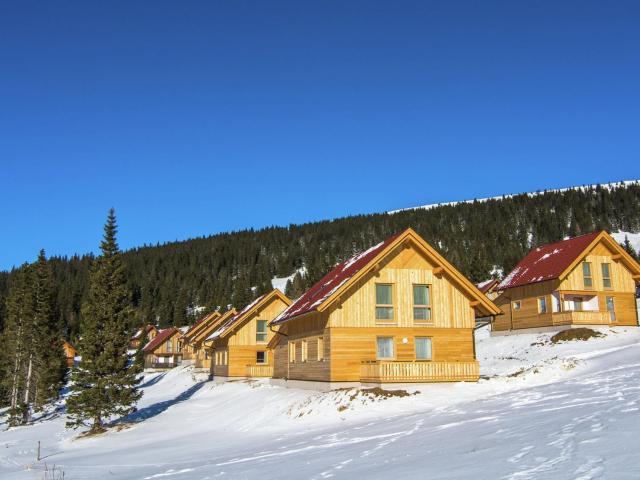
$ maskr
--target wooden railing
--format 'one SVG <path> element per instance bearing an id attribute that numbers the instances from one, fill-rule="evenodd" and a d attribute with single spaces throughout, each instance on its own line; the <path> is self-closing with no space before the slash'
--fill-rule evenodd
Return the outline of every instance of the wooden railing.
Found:
<path id="1" fill-rule="evenodd" d="M 155 363 L 151 363 L 149 367 L 146 368 L 161 369 L 168 369 L 173 368 L 179 365 L 180 364 L 174 363 L 161 363 L 153 362 Z"/>
<path id="2" fill-rule="evenodd" d="M 607 325 L 611 323 L 611 317 L 609 312 L 591 311 L 564 311 L 566 312 L 553 313 L 553 325 L 589 324 L 596 325 Z"/>
<path id="3" fill-rule="evenodd" d="M 477 361 L 461 362 L 430 362 L 408 361 L 371 361 L 361 363 L 361 382 L 370 382 L 374 383 L 383 382 L 439 382 L 462 381 L 477 381 L 479 377 L 479 365 Z"/>
<path id="4" fill-rule="evenodd" d="M 273 365 L 246 365 L 246 377 L 273 377 Z"/>

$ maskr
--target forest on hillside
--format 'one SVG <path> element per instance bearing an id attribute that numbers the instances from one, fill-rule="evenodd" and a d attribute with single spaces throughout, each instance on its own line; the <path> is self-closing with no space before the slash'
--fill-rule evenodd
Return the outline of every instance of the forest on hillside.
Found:
<path id="1" fill-rule="evenodd" d="M 304 266 L 304 275 L 297 274 L 287 291 L 294 297 L 316 281 L 338 262 L 381 241 L 396 232 L 411 226 L 453 264 L 473 281 L 480 281 L 501 270 L 507 272 L 534 246 L 598 229 L 640 232 L 640 184 L 620 184 L 613 187 L 594 187 L 526 194 L 488 200 L 387 213 L 354 216 L 312 223 L 233 232 L 129 250 L 123 256 L 133 309 L 132 326 L 148 321 L 162 326 L 187 324 L 194 321 L 193 306 L 204 306 L 207 310 L 232 305 L 238 308 L 248 303 L 257 295 L 271 289 L 271 278 L 288 276 Z M 73 340 L 79 330 L 81 306 L 87 294 L 88 268 L 93 258 L 90 254 L 67 258 L 49 258 L 53 274 L 55 311 L 69 338 Z M 17 271 L 0 272 L 0 328 L 5 315 L 5 298 Z"/>

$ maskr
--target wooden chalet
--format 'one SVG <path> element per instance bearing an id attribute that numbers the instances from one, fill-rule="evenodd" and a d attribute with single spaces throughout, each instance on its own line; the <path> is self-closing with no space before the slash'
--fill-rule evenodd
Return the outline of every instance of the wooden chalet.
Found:
<path id="1" fill-rule="evenodd" d="M 192 340 L 204 329 L 217 322 L 221 316 L 221 315 L 217 310 L 206 315 L 192 325 L 181 337 L 180 342 L 183 355 L 183 362 L 186 364 L 194 364 L 196 357 Z"/>
<path id="2" fill-rule="evenodd" d="M 63 348 L 65 355 L 67 365 L 70 369 L 74 366 L 75 362 L 75 358 L 77 354 L 77 349 L 69 342 L 63 339 Z"/>
<path id="3" fill-rule="evenodd" d="M 211 353 L 210 346 L 205 344 L 206 339 L 225 323 L 235 316 L 237 312 L 234 308 L 217 317 L 215 321 L 209 323 L 206 327 L 201 329 L 198 334 L 193 337 L 190 343 L 192 348 L 195 361 L 195 369 L 210 371 L 211 367 Z"/>
<path id="4" fill-rule="evenodd" d="M 174 327 L 159 330 L 156 336 L 143 348 L 144 354 L 144 361 L 145 369 L 165 369 L 172 368 L 181 364 L 182 354 L 180 347 L 180 338 L 182 334 L 181 330 Z"/>
<path id="5" fill-rule="evenodd" d="M 210 349 L 211 362 L 210 371 L 214 378 L 241 377 L 271 377 L 273 370 L 273 354 L 267 346 L 275 333 L 268 327 L 268 323 L 274 319 L 291 304 L 291 300 L 284 295 L 279 289 L 274 290 L 261 296 L 223 324 L 211 335 L 206 339 Z"/>
<path id="6" fill-rule="evenodd" d="M 638 325 L 638 316 L 636 306 L 636 284 L 640 278 L 640 266 L 606 231 L 600 231 L 537 247 L 521 260 L 515 268 L 497 287 L 501 292 L 494 302 L 506 313 L 492 323 L 492 331 L 501 331 L 547 327 L 559 327 L 593 325 Z"/>
<path id="7" fill-rule="evenodd" d="M 369 384 L 453 381 L 476 381 L 479 377 L 479 366 L 475 357 L 474 330 L 476 315 L 495 316 L 501 311 L 468 280 L 412 229 L 402 232 L 338 265 L 273 321 L 270 326 L 279 328 L 270 345 L 274 350 L 274 379 L 325 382 L 357 382 Z"/>
<path id="8" fill-rule="evenodd" d="M 140 346 L 140 341 L 142 337 L 142 328 L 139 328 L 136 332 L 131 338 L 129 342 L 129 350 L 137 350 Z M 144 328 L 146 329 L 147 337 L 147 341 L 153 340 L 158 333 L 158 329 L 153 325 L 148 324 Z"/>
<path id="9" fill-rule="evenodd" d="M 481 282 L 476 285 L 480 291 L 484 294 L 491 300 L 495 300 L 499 293 L 497 288 L 500 283 L 497 279 L 492 278 Z"/>

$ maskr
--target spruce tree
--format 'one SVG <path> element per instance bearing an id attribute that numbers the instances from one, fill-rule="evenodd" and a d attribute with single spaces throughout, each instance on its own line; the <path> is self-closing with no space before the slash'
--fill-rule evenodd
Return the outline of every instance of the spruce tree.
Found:
<path id="1" fill-rule="evenodd" d="M 148 338 L 147 325 L 143 322 L 138 339 L 139 341 L 139 345 L 134 356 L 134 364 L 136 368 L 140 372 L 144 370 L 144 348 L 148 342 Z"/>
<path id="2" fill-rule="evenodd" d="M 127 352 L 129 337 L 127 326 L 131 311 L 129 296 L 119 248 L 116 239 L 117 228 L 114 210 L 110 209 L 104 231 L 104 236 L 101 245 L 101 255 L 95 259 L 90 269 L 88 294 L 82 309 L 81 337 L 78 347 L 82 360 L 79 366 L 73 370 L 71 394 L 67 401 L 68 426 L 74 428 L 89 424 L 91 433 L 103 432 L 105 423 L 112 416 L 123 416 L 136 411 L 135 405 L 142 393 L 137 388 L 139 380 L 135 366 L 129 362 Z"/>

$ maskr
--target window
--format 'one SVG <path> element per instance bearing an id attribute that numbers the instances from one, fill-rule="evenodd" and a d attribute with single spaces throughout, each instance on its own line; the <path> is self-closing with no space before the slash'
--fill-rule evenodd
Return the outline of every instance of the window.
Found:
<path id="1" fill-rule="evenodd" d="M 583 309 L 583 299 L 580 297 L 575 297 L 574 300 L 574 310 L 577 311 L 582 311 Z"/>
<path id="2" fill-rule="evenodd" d="M 167 352 L 172 352 L 172 346 L 171 339 L 167 339 L 165 343 L 165 348 Z"/>
<path id="3" fill-rule="evenodd" d="M 296 348 L 294 342 L 290 341 L 289 344 L 289 362 L 291 363 L 295 363 Z"/>
<path id="4" fill-rule="evenodd" d="M 302 362 L 306 362 L 308 357 L 307 340 L 302 340 L 301 343 L 301 360 Z"/>
<path id="5" fill-rule="evenodd" d="M 205 350 L 204 355 L 205 360 L 208 360 L 209 358 L 209 354 L 208 350 Z"/>
<path id="6" fill-rule="evenodd" d="M 424 321 L 428 322 L 431 321 L 430 293 L 430 289 L 428 285 L 413 285 L 413 301 L 414 305 L 413 309 L 414 321 Z"/>
<path id="7" fill-rule="evenodd" d="M 324 341 L 323 337 L 318 337 L 317 342 L 317 360 L 319 361 L 323 361 L 324 359 Z"/>
<path id="8" fill-rule="evenodd" d="M 612 288 L 611 278 L 610 271 L 610 264 L 608 263 L 602 263 L 601 266 L 603 281 L 603 287 L 607 289 Z"/>
<path id="9" fill-rule="evenodd" d="M 259 343 L 266 343 L 267 339 L 267 321 L 265 320 L 257 320 L 256 329 L 257 333 L 256 334 L 256 342 Z"/>
<path id="10" fill-rule="evenodd" d="M 266 364 L 267 362 L 267 356 L 265 351 L 260 351 L 256 352 L 256 363 L 259 364 Z"/>
<path id="11" fill-rule="evenodd" d="M 388 284 L 376 284 L 376 320 L 393 320 L 394 316 L 393 312 L 392 285 Z"/>
<path id="12" fill-rule="evenodd" d="M 610 296 L 606 297 L 606 302 L 607 310 L 609 313 L 611 322 L 616 322 L 616 318 L 614 301 L 614 297 Z"/>
<path id="13" fill-rule="evenodd" d="M 513 310 L 517 310 L 516 311 L 521 309 L 521 301 L 515 301 L 512 303 L 513 309 Z"/>
<path id="14" fill-rule="evenodd" d="M 393 337 L 377 337 L 377 359 L 394 359 L 394 350 Z"/>
<path id="15" fill-rule="evenodd" d="M 538 300 L 538 312 L 542 314 L 547 313 L 547 304 L 546 297 L 539 297 Z"/>
<path id="16" fill-rule="evenodd" d="M 587 288 L 592 288 L 593 285 L 591 271 L 591 266 L 590 262 L 583 262 L 582 265 L 583 273 L 583 277 L 584 287 Z"/>
<path id="17" fill-rule="evenodd" d="M 429 337 L 415 337 L 415 355 L 417 360 L 432 360 L 432 339 Z"/>

